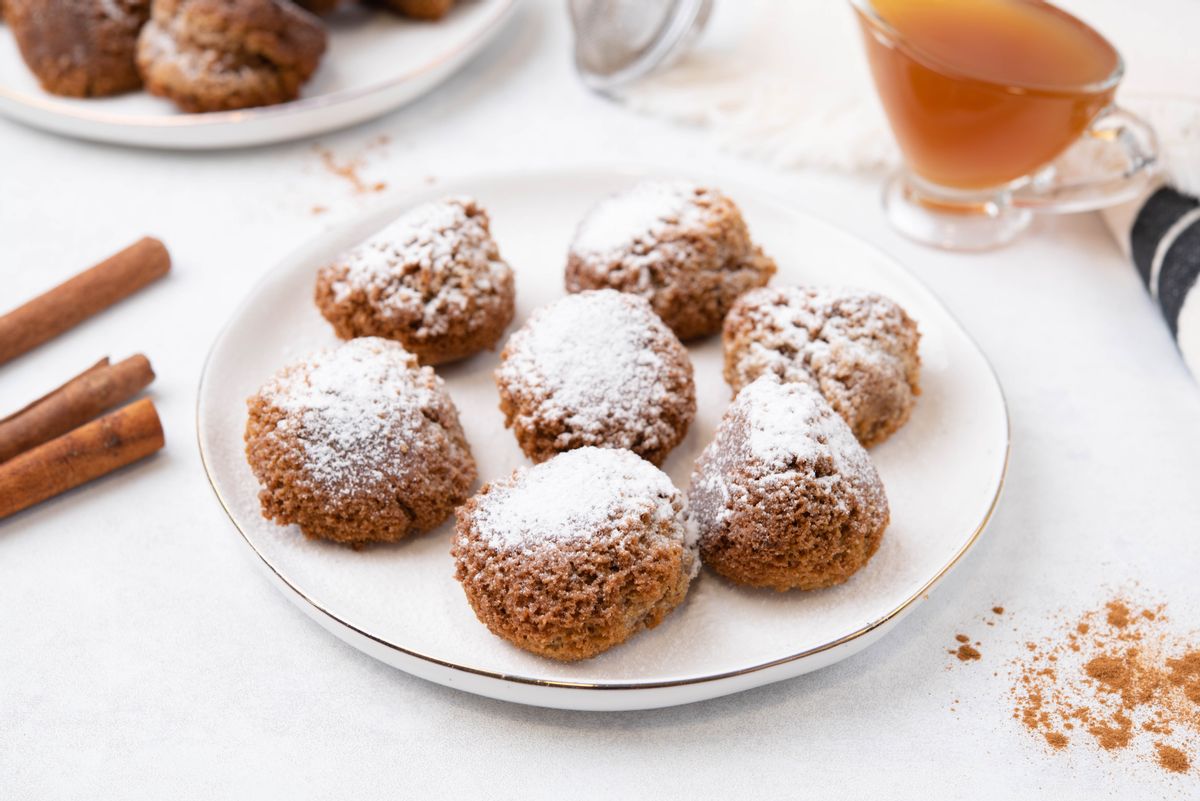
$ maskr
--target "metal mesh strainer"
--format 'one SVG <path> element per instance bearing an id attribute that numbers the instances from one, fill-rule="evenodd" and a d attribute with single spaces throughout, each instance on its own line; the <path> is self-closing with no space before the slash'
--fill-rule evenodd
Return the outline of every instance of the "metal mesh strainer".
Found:
<path id="1" fill-rule="evenodd" d="M 575 35 L 575 63 L 582 80 L 593 90 L 608 93 L 666 65 L 685 51 L 704 28 L 711 12 L 713 0 L 567 0 Z"/>

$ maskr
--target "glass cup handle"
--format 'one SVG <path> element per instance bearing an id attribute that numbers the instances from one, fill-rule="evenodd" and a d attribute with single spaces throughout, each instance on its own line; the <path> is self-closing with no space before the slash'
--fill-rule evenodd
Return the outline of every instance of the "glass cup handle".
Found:
<path id="1" fill-rule="evenodd" d="M 1140 194 L 1154 178 L 1159 168 L 1158 141 L 1153 128 L 1138 116 L 1116 106 L 1109 106 L 1095 120 L 1081 138 L 1053 162 L 1037 172 L 1028 183 L 1012 193 L 1012 205 L 1044 213 L 1070 213 L 1096 210 L 1131 200 Z"/>

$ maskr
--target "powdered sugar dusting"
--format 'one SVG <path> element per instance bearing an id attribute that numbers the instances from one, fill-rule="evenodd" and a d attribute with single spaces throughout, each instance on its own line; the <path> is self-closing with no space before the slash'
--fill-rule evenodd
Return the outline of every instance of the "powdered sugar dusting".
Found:
<path id="1" fill-rule="evenodd" d="M 728 315 L 723 329 L 727 357 L 725 376 L 735 391 L 767 372 L 788 381 L 809 383 L 817 387 L 865 445 L 878 444 L 907 421 L 919 392 L 919 329 L 901 307 L 886 297 L 866 291 L 807 287 L 766 287 L 743 294 Z"/>
<path id="2" fill-rule="evenodd" d="M 735 407 L 745 415 L 748 427 L 747 447 L 753 458 L 765 465 L 785 468 L 812 464 L 826 452 L 832 457 L 836 471 L 841 473 L 859 471 L 870 467 L 869 458 L 847 425 L 831 408 L 820 393 L 808 385 L 783 383 L 771 376 L 765 376 L 744 389 L 735 400 Z"/>
<path id="3" fill-rule="evenodd" d="M 287 414 L 277 424 L 276 435 L 295 436 L 304 447 L 304 471 L 312 481 L 335 494 L 350 495 L 382 487 L 405 455 L 422 446 L 421 439 L 429 436 L 430 423 L 423 412 L 441 407 L 446 401 L 441 382 L 430 368 L 418 368 L 416 358 L 396 343 L 377 338 L 359 338 L 319 352 L 282 370 L 261 389 L 260 396 Z"/>
<path id="4" fill-rule="evenodd" d="M 572 247 L 574 252 L 585 258 L 589 255 L 605 256 L 633 248 L 639 244 L 652 246 L 663 230 L 670 226 L 692 227 L 702 225 L 705 219 L 705 209 L 695 202 L 700 187 L 690 182 L 676 181 L 672 182 L 641 182 L 628 191 L 603 200 L 584 218 L 576 232 Z"/>
<path id="5" fill-rule="evenodd" d="M 543 546 L 600 536 L 627 523 L 670 523 L 671 537 L 685 541 L 683 496 L 664 473 L 630 451 L 588 447 L 566 452 L 538 465 L 519 469 L 509 480 L 495 482 L 474 510 L 473 525 L 480 535 L 492 548 L 533 550 Z"/>
<path id="6" fill-rule="evenodd" d="M 887 370 L 907 351 L 908 343 L 897 340 L 904 330 L 902 310 L 891 301 L 877 294 L 853 290 L 819 287 L 784 287 L 759 288 L 741 297 L 733 319 L 743 316 L 754 326 L 753 336 L 736 359 L 734 386 L 742 386 L 768 370 L 789 381 L 815 381 L 814 374 L 836 361 L 851 362 L 859 369 Z M 903 365 L 897 365 L 903 375 Z"/>
<path id="7" fill-rule="evenodd" d="M 459 197 L 417 205 L 344 256 L 332 268 L 337 278 L 331 283 L 335 302 L 341 303 L 357 292 L 366 296 L 382 316 L 409 316 L 415 307 L 420 310 L 418 335 L 442 334 L 448 322 L 470 312 L 471 296 L 495 294 L 511 277 L 511 268 L 500 259 L 498 249 L 490 234 L 487 214 L 470 198 Z"/>
<path id="8" fill-rule="evenodd" d="M 668 371 L 680 369 L 663 358 L 663 349 L 674 348 L 686 357 L 674 336 L 642 299 L 609 290 L 598 290 L 569 295 L 533 314 L 525 327 L 513 334 L 505 349 L 505 359 L 497 373 L 497 382 L 513 391 L 527 392 L 538 402 L 532 415 L 544 420 L 561 421 L 565 430 L 558 445 L 569 448 L 571 438 L 581 434 L 603 440 L 616 447 L 657 447 L 658 439 L 670 440 L 677 432 L 665 422 L 665 407 L 677 404 L 679 388 L 668 385 Z"/>
<path id="9" fill-rule="evenodd" d="M 741 390 L 725 414 L 715 438 L 703 454 L 694 475 L 691 497 L 701 516 L 719 524 L 738 506 L 748 504 L 751 494 L 769 495 L 774 487 L 791 484 L 808 485 L 833 484 L 844 480 L 857 487 L 878 486 L 878 477 L 870 458 L 844 420 L 836 414 L 816 388 L 808 384 L 784 382 L 768 373 Z"/>
<path id="10" fill-rule="evenodd" d="M 174 20 L 164 21 L 153 19 L 142 27 L 138 41 L 138 61 L 144 67 L 161 62 L 169 64 L 189 81 L 203 80 L 210 85 L 232 91 L 242 82 L 254 80 L 256 71 L 263 69 L 229 56 L 226 52 L 213 48 L 206 48 L 190 43 L 180 23 Z"/>

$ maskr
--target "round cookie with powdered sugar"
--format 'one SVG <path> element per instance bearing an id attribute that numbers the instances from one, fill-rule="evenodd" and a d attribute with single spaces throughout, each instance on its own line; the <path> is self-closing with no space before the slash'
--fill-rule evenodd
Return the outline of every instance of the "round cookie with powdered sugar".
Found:
<path id="1" fill-rule="evenodd" d="M 367 543 L 395 541 L 440 525 L 469 494 L 476 478 L 476 468 L 454 406 L 439 377 L 396 343 L 377 338 L 360 338 L 314 354 L 282 369 L 248 400 L 249 416 L 245 432 L 247 462 L 263 488 L 259 495 L 264 516 L 284 525 L 296 524 L 305 535 L 357 546 Z"/>
<path id="2" fill-rule="evenodd" d="M 488 484 L 458 510 L 452 554 L 456 563 L 456 576 L 479 620 L 498 636 L 527 651 L 566 661 L 589 658 L 621 643 L 639 631 L 652 628 L 683 601 L 699 565 L 694 542 L 687 538 L 683 497 L 664 473 L 629 451 L 588 447 L 559 455 L 534 467 L 517 469 L 511 477 Z"/>
<path id="3" fill-rule="evenodd" d="M 150 22 L 142 29 L 138 43 L 137 61 L 148 92 L 170 99 L 184 111 L 197 113 L 232 110 L 283 103 L 297 98 L 301 88 L 315 72 L 326 49 L 326 31 L 320 20 L 289 0 L 153 0 Z"/>
<path id="4" fill-rule="evenodd" d="M 76 97 L 97 97 L 114 95 L 134 90 L 142 85 L 135 58 L 139 32 L 150 16 L 150 0 L 6 0 L 1 4 L 4 19 L 11 28 L 22 57 L 45 90 L 54 94 Z"/>
<path id="5" fill-rule="evenodd" d="M 377 336 L 398 340 L 425 364 L 443 364 L 494 347 L 514 316 L 515 292 L 512 269 L 501 259 L 498 246 L 490 235 L 488 213 L 470 198 L 452 198 L 415 206 L 373 236 L 319 271 L 315 295 L 316 304 L 340 337 Z"/>
<path id="6" fill-rule="evenodd" d="M 537 462 L 559 453 L 586 446 L 629 449 L 657 466 L 684 437 L 696 411 L 693 369 L 685 347 L 642 298 L 610 290 L 598 290 L 569 295 L 535 312 L 523 327 L 512 335 L 501 354 L 501 365 L 495 375 L 500 394 L 500 406 L 524 453 Z"/>
<path id="7" fill-rule="evenodd" d="M 735 582 L 778 590 L 823 588 L 844 582 L 865 565 L 878 548 L 890 516 L 885 490 L 867 452 L 817 390 L 807 383 L 785 383 L 768 373 L 742 389 L 720 422 L 714 439 L 697 461 L 688 495 L 689 525 L 694 528 L 704 563 Z"/>
<path id="8" fill-rule="evenodd" d="M 739 208 L 726 196 L 715 189 L 684 182 L 642 182 L 630 190 L 603 200 L 580 222 L 568 255 L 565 283 L 568 292 L 609 288 L 641 296 L 679 337 L 685 340 L 719 332 L 724 316 L 740 294 L 766 284 L 777 269 L 775 263 L 752 240 Z"/>
<path id="9" fill-rule="evenodd" d="M 861 443 L 869 447 L 886 439 L 909 419 L 919 392 L 919 332 L 916 324 L 898 304 L 876 293 L 852 290 L 803 287 L 768 287 L 748 292 L 734 305 L 724 323 L 723 340 L 725 357 L 724 376 L 735 392 L 767 372 L 789 381 L 807 382 L 818 388 L 835 410 L 846 420 Z"/>

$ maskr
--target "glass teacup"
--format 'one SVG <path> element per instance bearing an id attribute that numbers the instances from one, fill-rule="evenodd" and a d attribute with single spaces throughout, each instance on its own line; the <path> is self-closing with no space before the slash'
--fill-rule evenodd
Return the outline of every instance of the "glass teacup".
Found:
<path id="1" fill-rule="evenodd" d="M 1028 226 L 1034 211 L 1053 213 L 1093 210 L 1129 199 L 1142 190 L 1156 171 L 1157 147 L 1154 133 L 1145 122 L 1113 105 L 1113 96 L 1125 69 L 1119 53 L 1104 37 L 1076 18 L 1040 0 L 851 0 L 859 20 L 873 79 L 906 164 L 885 189 L 885 210 L 894 227 L 915 240 L 950 249 L 986 249 L 1007 243 Z"/>

